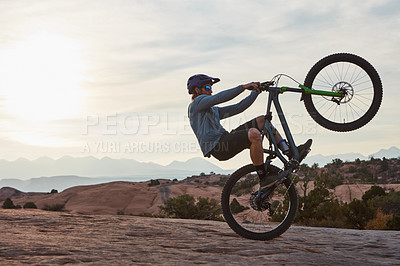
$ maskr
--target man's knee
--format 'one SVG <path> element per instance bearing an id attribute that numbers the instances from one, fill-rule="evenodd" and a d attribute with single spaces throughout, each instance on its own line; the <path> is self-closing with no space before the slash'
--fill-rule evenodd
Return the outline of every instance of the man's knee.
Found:
<path id="1" fill-rule="evenodd" d="M 259 130 L 255 128 L 250 128 L 252 129 L 249 129 L 248 133 L 248 137 L 250 141 L 250 142 L 254 143 L 252 142 L 261 142 L 262 140 L 262 138 Z"/>
<path id="2" fill-rule="evenodd" d="M 263 115 L 256 117 L 257 125 L 257 126 L 260 131 L 263 130 L 265 123 L 265 115 Z"/>

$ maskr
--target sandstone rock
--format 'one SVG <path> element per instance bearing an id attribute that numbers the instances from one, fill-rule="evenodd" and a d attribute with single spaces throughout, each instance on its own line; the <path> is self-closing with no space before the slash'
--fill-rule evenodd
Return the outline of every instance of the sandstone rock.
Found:
<path id="1" fill-rule="evenodd" d="M 228 265 L 248 265 L 252 264 L 273 265 L 386 265 L 400 264 L 400 232 L 388 231 L 364 231 L 323 228 L 292 227 L 280 237 L 267 242 L 253 241 L 239 237 L 224 222 L 150 218 L 116 215 L 86 215 L 63 212 L 49 212 L 38 210 L 6 210 L 0 209 L 0 264 L 5 265 L 34 264 L 82 264 L 87 263 L 95 265 L 182 265 L 195 264 Z"/>

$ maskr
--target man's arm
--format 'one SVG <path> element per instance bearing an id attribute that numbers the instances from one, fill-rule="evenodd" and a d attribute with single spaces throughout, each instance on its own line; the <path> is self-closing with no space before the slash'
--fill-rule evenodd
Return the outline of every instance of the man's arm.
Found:
<path id="1" fill-rule="evenodd" d="M 233 105 L 218 108 L 220 119 L 228 118 L 229 117 L 240 113 L 247 109 L 256 99 L 259 93 L 260 92 L 255 91 L 251 91 L 253 92 L 247 97 L 238 103 Z"/>
<path id="2" fill-rule="evenodd" d="M 198 96 L 202 98 L 199 98 L 197 105 L 198 110 L 203 110 L 208 109 L 215 105 L 228 101 L 234 98 L 244 91 L 242 85 L 241 85 L 234 88 L 223 91 L 220 92 L 214 95 L 202 95 Z"/>

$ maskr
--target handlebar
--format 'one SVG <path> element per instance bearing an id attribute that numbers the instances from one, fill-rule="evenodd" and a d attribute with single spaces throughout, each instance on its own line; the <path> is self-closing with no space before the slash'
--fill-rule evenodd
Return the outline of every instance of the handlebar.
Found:
<path id="1" fill-rule="evenodd" d="M 281 94 L 282 93 L 288 91 L 302 93 L 304 92 L 307 93 L 306 89 L 310 90 L 309 89 L 302 85 L 299 86 L 300 88 L 281 87 L 272 87 L 276 84 L 275 83 L 274 81 L 265 81 L 267 82 L 262 82 L 260 87 L 260 91 L 269 91 L 269 88 L 279 89 Z"/>

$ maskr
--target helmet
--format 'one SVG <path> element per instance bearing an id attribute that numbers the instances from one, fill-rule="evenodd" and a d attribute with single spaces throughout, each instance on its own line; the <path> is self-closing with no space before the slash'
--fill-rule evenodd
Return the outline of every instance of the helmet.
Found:
<path id="1" fill-rule="evenodd" d="M 196 87 L 200 88 L 204 86 L 206 84 L 210 84 L 212 85 L 220 81 L 220 79 L 218 78 L 209 77 L 209 76 L 202 74 L 197 74 L 192 76 L 188 79 L 187 86 L 188 92 L 189 94 L 193 94 L 193 92 Z"/>

